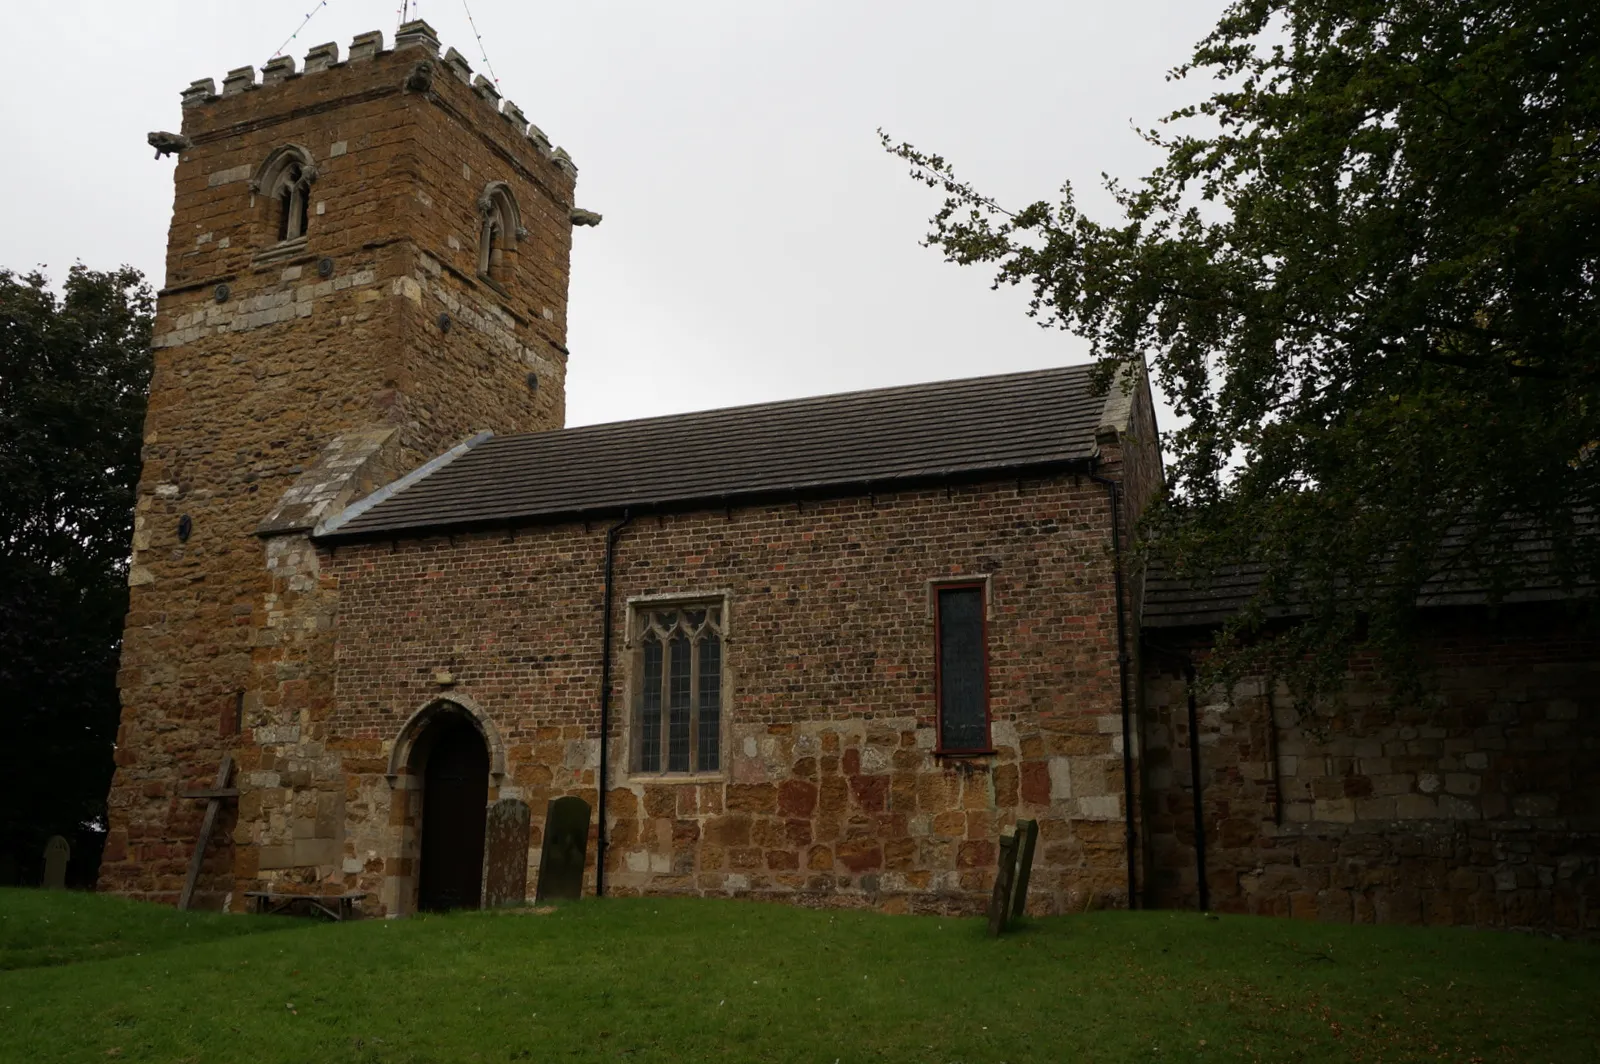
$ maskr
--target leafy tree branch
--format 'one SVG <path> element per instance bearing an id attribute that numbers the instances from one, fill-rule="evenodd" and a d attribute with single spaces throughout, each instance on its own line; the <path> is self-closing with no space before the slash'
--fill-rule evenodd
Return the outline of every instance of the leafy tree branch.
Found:
<path id="1" fill-rule="evenodd" d="M 1571 0 L 1236 0 L 1172 79 L 1211 81 L 1211 91 L 1140 134 L 1165 157 L 1137 183 L 1105 182 L 1116 209 L 1104 219 L 1080 212 L 1068 183 L 1056 199 L 1008 209 L 958 176 L 949 160 L 879 134 L 916 180 L 945 194 L 925 240 L 954 263 L 991 268 L 995 283 L 1028 287 L 1030 316 L 1088 338 L 1105 386 L 1120 363 L 1147 362 L 1184 423 L 1164 436 L 1169 490 L 1144 523 L 1145 550 L 1170 570 L 1202 580 L 1244 562 L 1261 570 L 1260 594 L 1225 629 L 1219 667 L 1285 669 L 1304 700 L 1337 683 L 1355 649 L 1373 647 L 1401 678 L 1414 655 L 1419 596 L 1444 581 L 1480 588 L 1492 603 L 1537 585 L 1593 604 L 1600 549 L 1593 523 L 1600 501 L 1600 301 L 1600 20 Z"/>

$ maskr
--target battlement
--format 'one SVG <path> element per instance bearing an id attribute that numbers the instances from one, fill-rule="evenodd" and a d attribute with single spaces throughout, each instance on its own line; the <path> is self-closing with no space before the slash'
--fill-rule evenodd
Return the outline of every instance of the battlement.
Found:
<path id="1" fill-rule="evenodd" d="M 218 94 L 213 78 L 196 79 L 180 94 L 185 113 L 233 97 L 294 83 L 328 70 L 339 69 L 408 51 L 417 51 L 419 60 L 435 61 L 452 76 L 471 89 L 483 105 L 511 127 L 519 137 L 526 139 L 537 153 L 573 177 L 578 169 L 565 149 L 553 146 L 545 133 L 529 121 L 514 102 L 502 98 L 494 83 L 481 75 L 474 76 L 469 62 L 453 47 L 440 54 L 440 43 L 434 29 L 424 20 L 414 20 L 398 27 L 393 49 L 385 49 L 382 31 L 371 31 L 355 35 L 347 59 L 341 59 L 338 43 L 330 42 L 312 47 L 305 56 L 303 70 L 297 70 L 294 58 L 286 55 L 273 58 L 261 68 L 259 82 L 253 65 L 228 70 Z M 432 70 L 413 70 L 405 86 L 412 91 L 428 91 L 431 87 Z"/>

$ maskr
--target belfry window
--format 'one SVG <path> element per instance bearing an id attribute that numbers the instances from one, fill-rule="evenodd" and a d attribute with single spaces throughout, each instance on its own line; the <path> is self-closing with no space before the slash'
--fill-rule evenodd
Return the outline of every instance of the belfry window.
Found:
<path id="1" fill-rule="evenodd" d="M 484 223 L 480 249 L 479 274 L 495 280 L 503 280 L 504 266 L 503 258 L 504 246 L 504 230 L 498 218 L 490 217 Z"/>
<path id="2" fill-rule="evenodd" d="M 251 184 L 252 190 L 266 200 L 269 215 L 268 234 L 279 243 L 298 240 L 306 236 L 309 222 L 310 185 L 318 177 L 308 152 L 298 145 L 284 145 L 274 150 L 262 165 Z"/>
<path id="3" fill-rule="evenodd" d="M 510 279 L 510 260 L 513 244 L 523 236 L 519 210 L 508 185 L 502 181 L 495 181 L 487 186 L 478 201 L 480 225 L 478 275 L 498 285 L 505 285 Z"/>
<path id="4" fill-rule="evenodd" d="M 278 239 L 282 241 L 295 239 L 305 234 L 308 220 L 308 198 L 302 181 L 303 171 L 299 164 L 293 164 L 285 171 L 284 178 L 277 193 L 278 207 Z"/>
<path id="5" fill-rule="evenodd" d="M 636 660 L 632 723 L 632 771 L 642 774 L 696 774 L 720 772 L 724 690 L 723 650 L 724 606 L 719 602 L 665 607 L 638 607 L 634 615 Z"/>

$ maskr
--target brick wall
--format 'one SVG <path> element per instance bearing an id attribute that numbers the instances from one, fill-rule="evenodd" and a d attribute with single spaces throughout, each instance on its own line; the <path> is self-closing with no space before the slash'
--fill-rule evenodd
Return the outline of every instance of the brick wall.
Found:
<path id="1" fill-rule="evenodd" d="M 1556 605 L 1507 608 L 1493 615 L 1465 609 L 1434 614 L 1424 650 L 1432 690 L 1424 703 L 1393 707 L 1367 664 L 1357 662 L 1352 683 L 1337 701 L 1303 719 L 1283 692 L 1243 687 L 1229 700 L 1209 691 L 1198 704 L 1209 891 L 1213 909 L 1345 921 L 1454 924 L 1532 929 L 1593 938 L 1600 934 L 1600 641 L 1579 634 Z M 1145 673 L 1148 815 L 1154 858 L 1149 900 L 1158 905 L 1192 907 L 1197 901 L 1186 689 L 1175 658 L 1147 652 Z M 1189 647 L 1203 656 L 1203 640 Z"/>
<path id="2" fill-rule="evenodd" d="M 609 805 L 608 881 L 611 891 L 733 895 L 924 910 L 969 910 L 982 905 L 992 877 L 997 833 L 1021 815 L 1041 819 L 1041 847 L 1029 902 L 1037 912 L 1123 902 L 1124 888 L 1121 763 L 1109 523 L 1105 489 L 1085 479 L 1068 477 L 638 519 L 618 539 L 614 612 L 618 638 Z M 331 709 L 287 697 L 260 731 L 252 786 L 301 811 L 279 821 L 314 819 L 317 784 L 309 775 L 290 782 L 288 763 L 313 771 L 318 755 L 339 759 L 346 825 L 340 861 L 269 870 L 244 855 L 240 885 L 286 879 L 371 892 L 375 911 L 407 911 L 414 887 L 416 811 L 404 776 L 393 789 L 382 773 L 409 716 L 442 696 L 479 710 L 506 758 L 490 797 L 521 797 L 535 812 L 533 863 L 546 800 L 567 793 L 597 802 L 600 613 L 605 525 L 563 525 L 322 550 L 295 563 L 315 566 L 338 604 L 336 678 Z M 632 778 L 625 751 L 632 658 L 623 638 L 630 597 L 724 593 L 728 596 L 727 674 L 731 685 L 723 772 L 716 779 L 682 783 Z M 994 756 L 957 761 L 934 756 L 933 627 L 928 581 L 958 575 L 988 576 L 991 588 L 989 643 Z M 260 818 L 239 832 L 243 851 L 274 832 Z"/>
<path id="3" fill-rule="evenodd" d="M 123 705 L 101 887 L 168 901 L 177 896 L 204 805 L 176 797 L 185 788 L 209 785 L 221 756 L 241 741 L 233 734 L 240 696 L 253 693 L 252 671 L 275 578 L 256 527 L 327 443 L 344 430 L 374 424 L 394 426 L 398 468 L 412 467 L 476 430 L 512 431 L 559 427 L 564 416 L 566 282 L 574 174 L 571 164 L 460 79 L 423 38 L 410 48 L 372 52 L 302 75 L 230 78 L 221 96 L 185 93 L 183 132 L 192 141 L 177 161 L 166 279 L 157 307 L 154 368 L 136 510 L 130 602 L 119 683 Z M 271 151 L 288 144 L 304 147 L 315 167 L 304 244 L 279 247 L 270 203 L 249 184 Z M 491 179 L 511 184 L 528 233 L 508 256 L 511 273 L 500 291 L 476 278 L 476 199 Z M 232 885 L 231 814 L 212 852 L 201 893 L 214 905 Z M 411 78 L 421 61 L 433 64 L 427 86 Z M 191 516 L 193 535 L 179 541 L 181 515 Z"/>

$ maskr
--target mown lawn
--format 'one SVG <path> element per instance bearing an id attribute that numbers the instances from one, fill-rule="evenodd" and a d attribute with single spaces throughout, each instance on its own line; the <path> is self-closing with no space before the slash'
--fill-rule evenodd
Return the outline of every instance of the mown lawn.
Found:
<path id="1" fill-rule="evenodd" d="M 0 1061 L 760 1061 L 829 1062 L 1220 1061 L 1600 1061 L 1600 949 L 1509 934 L 1401 928 L 1364 928 L 1182 913 L 1098 913 L 1031 921 L 998 942 L 985 939 L 980 921 L 810 911 L 751 903 L 648 899 L 588 901 L 541 913 L 468 914 L 340 925 L 184 913 L 91 896 L 0 890 Z"/>

